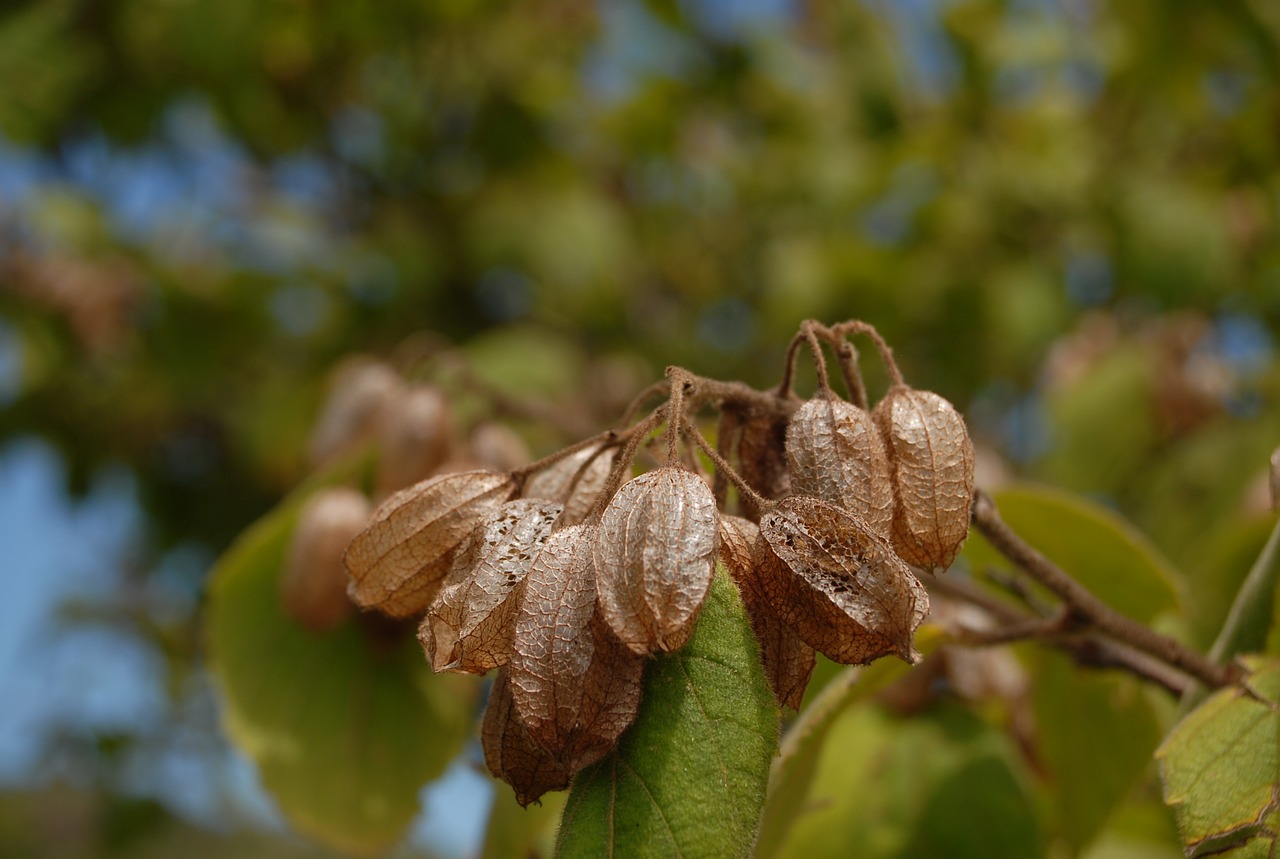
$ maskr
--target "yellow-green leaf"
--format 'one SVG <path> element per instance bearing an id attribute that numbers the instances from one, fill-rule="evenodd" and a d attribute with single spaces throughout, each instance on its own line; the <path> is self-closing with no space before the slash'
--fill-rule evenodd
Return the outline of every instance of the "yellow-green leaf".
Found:
<path id="1" fill-rule="evenodd" d="M 760 665 L 758 649 L 740 598 L 727 573 L 719 569 L 692 638 L 683 650 L 656 658 L 648 667 L 642 710 L 613 753 L 577 776 L 564 811 L 557 847 L 560 859 L 583 857 L 746 857 L 755 841 L 771 760 L 777 745 L 779 712 Z"/>
<path id="2" fill-rule="evenodd" d="M 1250 656 L 1244 660 L 1249 673 L 1240 685 L 1215 692 L 1177 725 L 1156 753 L 1161 765 L 1165 802 L 1175 809 L 1182 838 L 1189 856 L 1199 856 L 1236 848 L 1229 856 L 1271 855 L 1276 840 L 1277 808 L 1280 803 L 1280 660 Z"/>
<path id="3" fill-rule="evenodd" d="M 1151 542 L 1119 515 L 1082 497 L 1054 489 L 1026 485 L 1008 487 L 992 494 L 1003 519 L 1027 542 L 1111 606 L 1137 620 L 1147 622 L 1160 613 L 1177 607 L 1179 601 L 1174 570 Z M 1006 568 L 1010 565 L 974 529 L 963 551 L 975 571 L 993 566 Z"/>
<path id="4" fill-rule="evenodd" d="M 246 531 L 220 560 L 211 577 L 208 619 L 210 664 L 223 694 L 225 726 L 231 739 L 258 764 L 264 784 L 299 831 L 341 850 L 361 854 L 376 853 L 398 840 L 417 813 L 420 787 L 440 774 L 459 750 L 468 733 L 467 716 L 475 690 L 428 671 L 410 629 L 388 640 L 386 630 L 373 631 L 368 618 L 358 618 L 324 634 L 309 632 L 285 615 L 279 597 L 278 580 L 302 499 L 294 497 Z"/>

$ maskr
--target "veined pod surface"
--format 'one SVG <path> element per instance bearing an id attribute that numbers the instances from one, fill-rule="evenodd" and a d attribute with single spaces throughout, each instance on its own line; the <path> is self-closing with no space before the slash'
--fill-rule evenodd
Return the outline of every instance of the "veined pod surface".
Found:
<path id="1" fill-rule="evenodd" d="M 349 593 L 359 606 L 375 608 L 393 617 L 408 617 L 424 612 L 438 591 L 465 539 L 481 520 L 499 507 L 514 490 L 514 480 L 507 474 L 488 471 L 468 471 L 437 476 L 393 494 L 376 509 L 368 526 L 351 542 L 344 559 L 351 576 Z"/>
<path id="2" fill-rule="evenodd" d="M 792 626 L 784 623 L 770 603 L 761 580 L 761 565 L 758 555 L 759 529 L 753 522 L 736 516 L 721 515 L 719 558 L 737 584 L 759 645 L 765 675 L 779 704 L 798 711 L 816 662 L 815 650 L 801 639 Z"/>
<path id="3" fill-rule="evenodd" d="M 711 583 L 719 534 L 718 513 L 711 490 L 700 476 L 678 466 L 663 466 L 623 484 L 604 510 L 593 546 L 601 613 L 618 638 L 637 654 L 677 650 L 687 642 Z"/>
<path id="4" fill-rule="evenodd" d="M 453 568 L 420 625 L 419 638 L 434 670 L 482 674 L 507 662 L 510 654 L 521 587 L 536 555 L 551 536 L 551 529 L 562 509 L 559 503 L 537 499 L 520 499 L 504 503 L 472 530 L 456 557 Z"/>
<path id="5" fill-rule="evenodd" d="M 503 669 L 498 672 L 491 691 L 481 724 L 481 739 L 486 764 L 493 775 L 511 785 L 521 806 L 527 806 L 548 791 L 567 789 L 572 776 L 569 770 L 535 741 L 519 717 L 514 705 L 507 671 Z"/>
<path id="6" fill-rule="evenodd" d="M 561 518 L 561 525 L 566 526 L 581 523 L 605 485 L 616 456 L 616 447 L 601 451 L 598 446 L 591 446 L 570 455 L 528 478 L 523 493 L 524 497 L 549 499 L 563 503 L 564 509 Z"/>
<path id="7" fill-rule="evenodd" d="M 895 386 L 876 406 L 873 415 L 888 448 L 895 501 L 890 542 L 906 562 L 929 572 L 944 571 L 951 565 L 968 533 L 974 482 L 975 453 L 962 416 L 947 400 L 931 392 Z"/>
<path id="8" fill-rule="evenodd" d="M 744 480 L 764 498 L 773 499 L 784 497 L 792 491 L 785 444 L 788 429 L 788 419 L 782 416 L 765 414 L 747 416 L 741 423 L 737 448 L 738 452 L 739 471 Z"/>
<path id="9" fill-rule="evenodd" d="M 757 553 L 763 594 L 785 624 L 789 624 L 806 643 L 838 663 L 863 664 L 890 653 L 912 663 L 916 656 L 911 639 L 930 609 L 927 592 L 886 540 L 871 532 L 862 521 L 845 510 L 820 499 L 804 496 L 789 496 L 761 518 Z"/>
<path id="10" fill-rule="evenodd" d="M 355 612 L 355 608 L 347 594 L 347 574 L 342 558 L 349 543 L 366 526 L 372 509 L 369 501 L 361 492 L 343 487 L 318 491 L 303 507 L 289 547 L 281 583 L 281 599 L 286 612 L 306 628 L 321 633 L 335 627 Z"/>
<path id="11" fill-rule="evenodd" d="M 818 497 L 847 510 L 862 519 L 874 533 L 888 538 L 893 517 L 894 501 L 889 462 L 884 444 L 870 413 L 834 396 L 819 395 L 807 401 L 792 417 L 786 431 L 786 452 L 794 494 Z"/>

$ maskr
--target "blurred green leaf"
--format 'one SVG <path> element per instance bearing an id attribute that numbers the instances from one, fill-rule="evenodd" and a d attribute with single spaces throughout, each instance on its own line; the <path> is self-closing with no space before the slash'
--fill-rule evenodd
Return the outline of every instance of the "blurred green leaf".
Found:
<path id="1" fill-rule="evenodd" d="M 1232 847 L 1241 847 L 1224 856 L 1271 856 L 1275 848 L 1280 798 L 1280 661 L 1264 657 L 1248 657 L 1244 660 L 1248 674 L 1239 685 L 1217 691 L 1181 721 L 1155 753 L 1161 764 L 1165 801 L 1175 809 L 1182 837 L 1189 856 L 1213 855 Z"/>
<path id="2" fill-rule="evenodd" d="M 1175 609 L 1179 603 L 1175 572 L 1150 541 L 1117 514 L 1083 498 L 1052 488 L 1023 485 L 1001 489 L 992 494 L 1002 517 L 1026 541 L 1112 607 L 1133 618 L 1147 623 L 1163 611 Z M 975 531 L 970 536 L 963 551 L 975 572 L 988 567 L 1008 568 L 1010 564 Z"/>
<path id="3" fill-rule="evenodd" d="M 1077 854 L 1094 839 L 1149 765 L 1161 737 L 1159 724 L 1136 678 L 1080 669 L 1061 653 L 1041 648 L 1032 660 L 1033 702 L 1039 751 L 1050 774 L 1049 791 L 1060 831 L 1073 854 Z"/>
<path id="4" fill-rule="evenodd" d="M 487 826 L 480 859 L 509 859 L 516 856 L 525 859 L 543 859 L 552 855 L 556 831 L 568 794 L 563 792 L 551 792 L 544 794 L 540 800 L 525 808 L 517 802 L 514 792 L 500 786 L 496 791 Z"/>
<path id="5" fill-rule="evenodd" d="M 905 722 L 889 717 L 873 706 L 849 708 L 832 726 L 804 809 L 776 855 L 798 859 L 819 859 L 856 856 L 860 859 L 902 859 L 939 856 L 993 859 L 1041 856 L 1040 828 L 1032 799 L 1009 742 L 997 731 L 963 709 L 947 706 Z"/>
<path id="6" fill-rule="evenodd" d="M 298 830 L 343 851 L 366 855 L 377 853 L 398 840 L 417 813 L 420 787 L 442 773 L 467 738 L 475 687 L 430 673 L 410 630 L 377 630 L 377 620 L 361 616 L 327 633 L 311 633 L 292 620 L 281 607 L 278 583 L 292 530 L 307 492 L 304 488 L 246 531 L 219 561 L 210 578 L 208 616 L 209 663 L 223 694 L 225 727 L 232 740 L 258 764 L 263 783 Z"/>
<path id="7" fill-rule="evenodd" d="M 758 859 L 766 859 L 777 854 L 794 823 L 801 818 L 808 803 L 812 782 L 822 759 L 827 738 L 837 719 L 849 708 L 875 694 L 903 676 L 912 667 L 897 659 L 884 658 L 865 666 L 846 666 L 826 684 L 820 693 L 806 703 L 797 720 L 785 734 L 780 751 L 771 768 L 768 796 L 754 855 Z M 938 644 L 940 637 L 936 627 L 927 625 L 916 634 L 915 645 L 922 655 L 929 655 Z"/>
<path id="8" fill-rule="evenodd" d="M 740 598 L 728 575 L 721 570 L 716 576 L 691 641 L 682 651 L 659 657 L 648 667 L 642 710 L 613 753 L 577 776 L 566 806 L 558 838 L 557 856 L 563 858 L 608 856 L 651 857 L 690 856 L 745 857 L 751 854 L 765 797 L 770 761 L 776 749 L 779 712 L 760 665 L 758 649 Z"/>

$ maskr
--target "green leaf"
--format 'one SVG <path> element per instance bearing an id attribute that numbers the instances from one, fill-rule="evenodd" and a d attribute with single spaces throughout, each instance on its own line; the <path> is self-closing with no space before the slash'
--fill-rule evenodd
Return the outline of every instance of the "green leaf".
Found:
<path id="1" fill-rule="evenodd" d="M 1239 686 L 1217 691 L 1175 727 L 1156 754 L 1161 763 L 1165 802 L 1174 808 L 1182 838 L 1189 856 L 1199 856 L 1239 847 L 1229 855 L 1269 855 L 1275 846 L 1278 805 L 1280 801 L 1280 660 L 1262 657 L 1247 657 L 1244 661 L 1249 674 Z"/>
<path id="2" fill-rule="evenodd" d="M 217 564 L 211 578 L 208 616 L 210 665 L 223 694 L 225 727 L 232 740 L 258 764 L 264 784 L 297 829 L 340 850 L 361 854 L 376 853 L 397 841 L 417 813 L 420 787 L 441 773 L 468 736 L 468 716 L 475 689 L 429 673 L 411 630 L 397 630 L 393 638 L 364 616 L 323 634 L 310 633 L 287 616 L 280 604 L 278 582 L 289 540 L 306 492 L 294 496 L 243 533 Z"/>
<path id="3" fill-rule="evenodd" d="M 1151 755 L 1160 742 L 1160 727 L 1139 683 L 1131 677 L 1078 669 L 1066 656 L 1054 651 L 1040 650 L 1035 653 L 1032 674 L 1034 678 L 1033 705 L 1040 753 L 1051 776 L 1051 795 L 1061 832 L 1074 854 L 1090 844 L 1150 764 Z"/>
<path id="4" fill-rule="evenodd" d="M 1112 607 L 1137 620 L 1147 623 L 1160 612 L 1176 608 L 1179 601 L 1175 574 L 1170 564 L 1140 532 L 1114 512 L 1073 494 L 1043 487 L 1013 486 L 992 493 L 1003 519 L 1026 541 Z M 1007 568 L 1009 563 L 974 530 L 963 551 L 974 571 L 993 566 Z"/>
<path id="5" fill-rule="evenodd" d="M 682 651 L 657 658 L 648 668 L 642 710 L 613 753 L 577 776 L 565 808 L 557 845 L 558 857 L 745 857 L 751 853 L 765 796 L 770 761 L 777 746 L 779 712 L 760 665 L 757 646 L 740 598 L 724 570 L 718 571 L 692 639 Z"/>
<path id="6" fill-rule="evenodd" d="M 884 658 L 869 665 L 844 667 L 804 709 L 785 735 L 780 752 L 771 769 L 768 795 L 755 854 L 756 859 L 767 859 L 777 854 L 791 827 L 807 804 L 812 781 L 820 761 L 825 742 L 832 726 L 846 709 L 878 692 L 904 675 L 912 667 L 898 659 Z M 940 641 L 937 627 L 925 626 L 916 634 L 915 647 L 924 655 L 930 654 Z"/>
<path id="7" fill-rule="evenodd" d="M 993 858 L 1042 856 L 1040 829 L 1032 798 L 1007 737 L 969 712 L 956 706 L 943 706 L 908 720 L 895 719 L 873 705 L 846 709 L 831 727 L 806 802 L 776 855 L 798 859 L 845 859 L 903 859 L 940 856 Z"/>

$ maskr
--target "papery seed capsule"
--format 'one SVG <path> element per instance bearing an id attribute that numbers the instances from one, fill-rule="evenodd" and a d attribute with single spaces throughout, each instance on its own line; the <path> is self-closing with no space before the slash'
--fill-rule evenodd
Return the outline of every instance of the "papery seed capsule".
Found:
<path id="1" fill-rule="evenodd" d="M 562 527 L 582 522 L 606 483 L 616 455 L 616 447 L 601 451 L 599 446 L 592 446 L 565 457 L 527 479 L 523 493 L 524 497 L 549 499 L 561 502 L 564 506 L 561 521 Z"/>
<path id="2" fill-rule="evenodd" d="M 721 515 L 721 537 L 719 557 L 737 584 L 759 645 L 765 674 L 780 705 L 798 710 L 816 662 L 815 651 L 801 639 L 792 626 L 783 622 L 769 602 L 760 578 L 761 564 L 757 556 L 759 528 L 753 523 L 740 517 Z"/>
<path id="3" fill-rule="evenodd" d="M 378 496 L 383 497 L 403 487 L 411 485 L 431 476 L 454 452 L 456 430 L 451 409 L 443 392 L 428 385 L 415 385 L 393 403 L 382 423 L 379 435 L 378 465 L 375 484 Z"/>
<path id="4" fill-rule="evenodd" d="M 351 576 L 349 594 L 358 605 L 379 610 L 393 617 L 407 617 L 424 612 L 435 596 L 464 541 L 477 524 L 507 500 L 515 488 L 515 481 L 507 474 L 485 471 L 470 471 L 437 476 L 393 494 L 376 509 L 368 526 L 351 542 L 344 559 Z"/>
<path id="5" fill-rule="evenodd" d="M 687 642 L 711 584 L 718 539 L 718 514 L 711 490 L 700 476 L 677 466 L 665 466 L 642 475 L 623 485 L 602 513 L 594 551 L 601 613 L 612 630 L 632 651 L 641 654 L 677 650 Z"/>
<path id="6" fill-rule="evenodd" d="M 292 537 L 281 582 L 281 598 L 285 611 L 306 628 L 319 633 L 334 628 L 355 612 L 355 608 L 347 594 L 347 573 L 343 563 L 343 555 L 352 538 L 366 526 L 372 509 L 369 500 L 360 492 L 347 488 L 321 490 L 309 500 L 302 510 Z"/>
<path id="7" fill-rule="evenodd" d="M 911 642 L 915 631 L 928 613 L 928 593 L 886 541 L 869 530 L 859 518 L 818 498 L 791 495 L 761 518 L 757 555 L 762 593 L 784 623 L 793 627 L 802 640 L 838 663 L 863 664 L 892 653 L 911 663 L 917 657 Z"/>
<path id="8" fill-rule="evenodd" d="M 788 418 L 775 415 L 760 414 L 747 417 L 741 423 L 737 448 L 738 454 L 739 473 L 753 489 L 766 499 L 775 499 L 783 497 L 792 491 L 786 452 Z"/>
<path id="9" fill-rule="evenodd" d="M 908 563 L 933 573 L 945 570 L 951 565 L 968 532 L 974 483 L 975 454 L 963 418 L 948 401 L 931 392 L 895 386 L 876 407 L 873 414 L 889 453 L 895 500 L 891 540 L 896 551 Z"/>
<path id="10" fill-rule="evenodd" d="M 787 429 L 786 449 L 793 493 L 821 498 L 845 509 L 862 519 L 874 533 L 888 537 L 893 515 L 894 503 L 889 464 L 884 444 L 870 415 L 864 410 L 833 396 L 817 396 L 805 403 L 792 417 Z"/>
<path id="11" fill-rule="evenodd" d="M 493 775 L 511 785 L 521 806 L 527 806 L 548 791 L 567 789 L 571 779 L 571 771 L 536 742 L 520 719 L 514 705 L 508 676 L 505 669 L 499 671 L 491 691 L 482 722 L 481 737 L 486 764 Z"/>
<path id="12" fill-rule="evenodd" d="M 525 581 L 516 621 L 511 658 L 507 667 L 516 708 L 522 721 L 536 741 L 561 763 L 570 763 L 569 751 L 581 713 L 587 675 L 595 648 L 589 627 L 596 610 L 595 578 L 591 550 L 595 534 L 594 526 L 576 525 L 553 532 L 534 559 Z"/>
<path id="13" fill-rule="evenodd" d="M 421 623 L 418 636 L 434 670 L 482 674 L 509 661 L 520 589 L 536 555 L 550 538 L 552 526 L 562 511 L 561 505 L 546 500 L 524 499 L 504 503 L 472 531 L 458 553 L 448 578 Z"/>
<path id="14" fill-rule="evenodd" d="M 308 446 L 309 458 L 312 463 L 318 465 L 329 461 L 353 445 L 376 434 L 384 419 L 404 390 L 404 383 L 393 369 L 384 363 L 365 361 L 343 367 L 336 376 L 327 399 L 312 431 Z"/>
<path id="15" fill-rule="evenodd" d="M 483 467 L 501 471 L 512 471 L 529 463 L 532 459 L 528 447 L 518 433 L 506 425 L 492 422 L 486 422 L 478 425 L 472 430 L 469 441 L 472 455 Z"/>
<path id="16" fill-rule="evenodd" d="M 589 627 L 594 647 L 589 668 L 585 677 L 581 709 L 567 749 L 567 761 L 572 774 L 604 757 L 613 749 L 622 733 L 635 719 L 638 713 L 643 690 L 643 674 L 646 658 L 634 653 L 617 639 L 597 612 L 593 617 Z"/>

